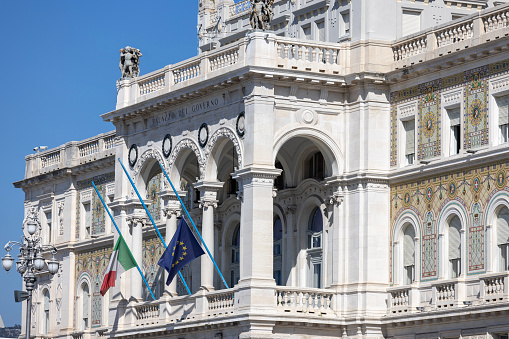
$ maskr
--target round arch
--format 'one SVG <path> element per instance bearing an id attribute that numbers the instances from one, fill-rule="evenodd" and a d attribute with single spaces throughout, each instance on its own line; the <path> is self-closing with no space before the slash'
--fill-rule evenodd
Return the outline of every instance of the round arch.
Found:
<path id="1" fill-rule="evenodd" d="M 509 193 L 505 191 L 500 191 L 491 198 L 487 206 L 484 221 L 485 228 L 487 228 L 487 236 L 485 240 L 487 269 L 489 271 L 495 271 L 500 268 L 502 259 L 500 253 L 498 250 L 498 245 L 497 241 L 498 229 L 497 221 L 499 212 L 505 207 L 509 209 Z"/>
<path id="2" fill-rule="evenodd" d="M 243 168 L 243 151 L 241 143 L 234 131 L 227 127 L 223 127 L 215 131 L 209 141 L 205 151 L 205 165 L 204 178 L 211 180 L 217 179 L 213 176 L 217 171 L 218 166 L 221 159 L 223 150 L 225 149 L 229 142 L 231 142 L 236 153 L 237 157 L 238 169 Z"/>
<path id="3" fill-rule="evenodd" d="M 403 238 L 405 230 L 409 227 L 413 227 L 415 236 L 415 278 L 416 281 L 420 276 L 421 266 L 420 268 L 421 248 L 420 243 L 422 227 L 422 224 L 417 214 L 411 210 L 406 210 L 399 216 L 394 225 L 392 232 L 392 282 L 395 284 L 403 284 L 403 273 L 404 269 L 403 260 Z"/>
<path id="4" fill-rule="evenodd" d="M 185 164 L 187 157 L 190 153 L 194 153 L 198 162 L 199 174 L 200 179 L 203 179 L 205 174 L 205 165 L 204 156 L 198 145 L 196 141 L 188 137 L 181 140 L 176 144 L 171 153 L 168 159 L 169 169 L 168 174 L 172 182 L 179 182 L 180 178 L 180 174 Z"/>
<path id="5" fill-rule="evenodd" d="M 329 173 L 333 176 L 340 175 L 344 169 L 344 158 L 339 147 L 331 137 L 323 131 L 313 127 L 303 126 L 296 127 L 292 125 L 285 128 L 275 137 L 275 141 L 273 147 L 273 156 L 272 158 L 274 163 L 279 152 L 285 143 L 293 138 L 300 137 L 311 140 L 323 155 L 326 160 L 327 173 Z"/>

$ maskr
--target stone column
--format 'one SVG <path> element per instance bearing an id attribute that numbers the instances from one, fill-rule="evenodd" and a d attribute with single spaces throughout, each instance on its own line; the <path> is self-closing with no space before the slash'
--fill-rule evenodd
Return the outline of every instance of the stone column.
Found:
<path id="1" fill-rule="evenodd" d="M 274 313 L 274 294 L 275 282 L 273 278 L 273 181 L 282 171 L 274 168 L 261 168 L 249 167 L 236 172 L 235 177 L 240 183 L 242 187 L 241 222 L 240 227 L 240 267 L 239 298 L 240 302 L 237 306 L 243 310 Z"/>
<path id="2" fill-rule="evenodd" d="M 146 222 L 144 218 L 140 216 L 133 216 L 128 219 L 129 223 L 130 223 L 132 239 L 131 252 L 138 265 L 142 268 L 143 232 L 143 227 Z M 131 279 L 131 297 L 139 301 L 143 301 L 143 288 L 144 282 L 137 269 L 132 269 L 130 273 Z"/>
<path id="3" fill-rule="evenodd" d="M 166 207 L 163 211 L 166 218 L 166 225 L 165 240 L 166 244 L 169 244 L 175 233 L 177 229 L 177 225 L 178 221 L 177 219 L 180 215 L 181 210 L 179 206 L 174 204 L 169 205 L 171 206 Z M 177 281 L 178 277 L 175 277 L 169 285 L 165 285 L 168 278 L 168 273 L 166 270 L 164 276 L 165 290 L 165 294 L 172 296 L 177 296 Z"/>
<path id="4" fill-rule="evenodd" d="M 214 240 L 214 208 L 217 208 L 218 199 L 216 200 L 218 191 L 223 187 L 224 182 L 210 181 L 200 181 L 193 186 L 201 192 L 200 206 L 203 210 L 202 225 L 202 237 L 209 250 L 213 258 L 215 245 Z M 215 267 L 207 253 L 201 257 L 201 289 L 211 291 L 209 290 L 214 290 L 213 280 Z"/>

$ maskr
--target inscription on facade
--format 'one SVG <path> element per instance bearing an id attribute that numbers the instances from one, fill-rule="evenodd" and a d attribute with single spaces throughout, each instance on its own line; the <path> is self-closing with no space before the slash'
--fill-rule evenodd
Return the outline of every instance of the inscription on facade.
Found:
<path id="1" fill-rule="evenodd" d="M 167 124 L 173 121 L 180 120 L 192 115 L 202 113 L 209 110 L 215 109 L 222 106 L 226 103 L 224 99 L 218 97 L 203 101 L 175 110 L 171 111 L 167 111 L 161 114 L 157 115 L 152 118 L 152 124 L 151 128 L 155 128 L 161 125 Z"/>

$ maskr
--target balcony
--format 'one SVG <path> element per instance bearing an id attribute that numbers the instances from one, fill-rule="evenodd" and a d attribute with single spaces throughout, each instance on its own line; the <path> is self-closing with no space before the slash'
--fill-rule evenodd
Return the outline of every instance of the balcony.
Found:
<path id="1" fill-rule="evenodd" d="M 164 332 L 171 328 L 181 328 L 191 326 L 211 326 L 232 321 L 238 321 L 243 316 L 249 316 L 249 311 L 239 309 L 239 287 L 229 289 L 210 292 L 201 291 L 190 296 L 170 297 L 164 297 L 157 301 L 137 303 L 129 303 L 122 312 L 119 307 L 113 305 L 110 309 L 110 317 L 121 317 L 118 322 L 124 325 L 117 327 L 110 327 L 105 336 L 121 337 L 125 335 L 132 335 L 134 331 L 140 331 L 138 334 Z M 311 317 L 314 321 L 328 323 L 335 318 L 339 323 L 340 319 L 336 312 L 335 305 L 336 291 L 324 289 L 304 288 L 277 286 L 274 290 L 273 306 L 275 313 L 266 316 L 273 320 L 274 316 L 284 318 L 292 317 L 298 322 L 300 317 L 306 324 Z"/>
<path id="2" fill-rule="evenodd" d="M 388 289 L 387 297 L 388 299 L 388 316 L 397 316 L 403 313 L 417 313 L 423 311 L 436 311 L 446 309 L 457 309 L 472 305 L 473 306 L 485 306 L 495 305 L 509 301 L 509 272 L 500 273 L 486 274 L 476 277 L 469 277 L 450 280 L 445 280 L 428 283 L 414 284 L 410 286 L 395 287 Z"/>
<path id="3" fill-rule="evenodd" d="M 476 46 L 501 39 L 509 35 L 509 4 L 494 7 L 466 17 L 397 40 L 392 45 L 394 65 L 396 69 L 404 68 L 466 49 L 471 49 Z"/>
<path id="4" fill-rule="evenodd" d="M 115 153 L 115 138 L 116 132 L 112 131 L 78 142 L 73 141 L 52 149 L 42 152 L 26 156 L 26 168 L 25 179 L 27 179 L 59 170 L 86 164 L 94 161 L 113 156 Z"/>

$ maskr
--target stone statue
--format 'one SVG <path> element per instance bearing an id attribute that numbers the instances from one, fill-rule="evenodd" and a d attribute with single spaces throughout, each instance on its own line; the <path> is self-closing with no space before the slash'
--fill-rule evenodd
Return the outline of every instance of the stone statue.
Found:
<path id="1" fill-rule="evenodd" d="M 140 72 L 139 65 L 139 59 L 142 55 L 139 49 L 134 48 L 129 46 L 125 46 L 127 47 L 120 49 L 120 58 L 119 67 L 122 75 L 122 79 L 138 77 Z"/>
<path id="2" fill-rule="evenodd" d="M 270 23 L 273 13 L 273 4 L 274 0 L 252 0 L 252 4 L 250 20 L 251 26 L 254 29 L 259 29 L 266 30 L 270 29 Z"/>

